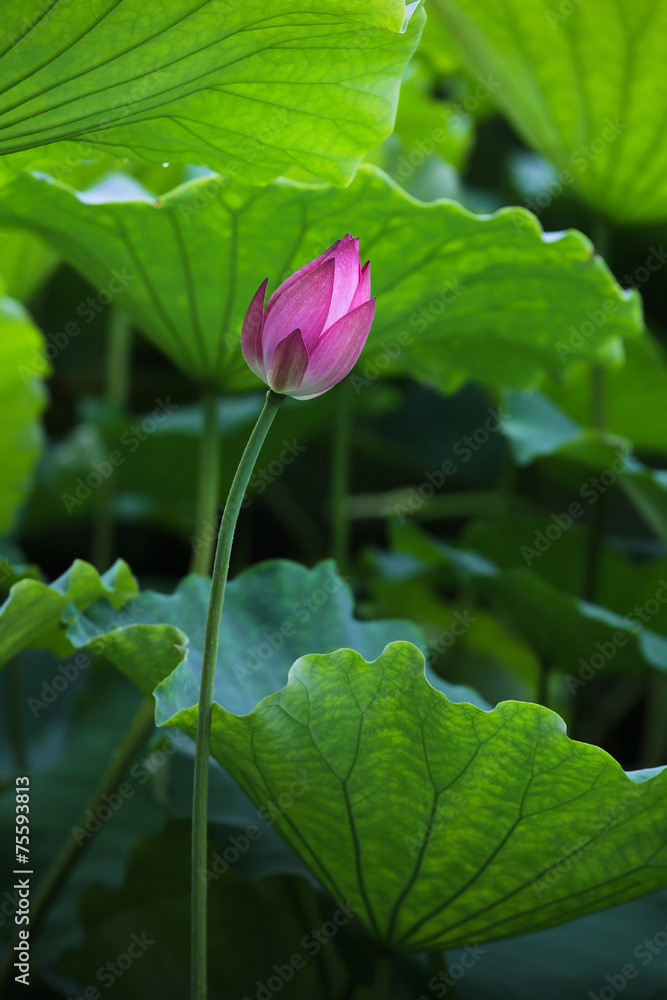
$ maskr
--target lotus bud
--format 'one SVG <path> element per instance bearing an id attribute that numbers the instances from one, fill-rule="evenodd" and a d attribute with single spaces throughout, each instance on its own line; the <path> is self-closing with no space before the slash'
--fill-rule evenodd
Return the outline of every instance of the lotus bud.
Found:
<path id="1" fill-rule="evenodd" d="M 358 239 L 348 235 L 286 279 L 264 305 L 268 279 L 263 282 L 253 297 L 243 323 L 241 345 L 244 357 L 251 370 L 275 392 L 299 399 L 312 399 L 333 387 L 349 373 L 358 359 L 368 336 L 375 312 L 375 298 L 370 298 L 370 261 L 361 268 Z"/>

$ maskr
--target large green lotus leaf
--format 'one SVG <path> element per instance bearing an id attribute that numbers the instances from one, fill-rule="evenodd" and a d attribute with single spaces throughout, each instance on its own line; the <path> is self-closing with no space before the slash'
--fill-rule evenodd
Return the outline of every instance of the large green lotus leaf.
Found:
<path id="1" fill-rule="evenodd" d="M 34 468 L 42 448 L 43 438 L 39 418 L 46 404 L 46 395 L 41 378 L 49 372 L 48 362 L 42 358 L 43 337 L 31 321 L 27 313 L 17 301 L 0 295 L 0 534 L 6 533 L 13 525 L 20 505 L 25 498 L 31 483 Z"/>
<path id="2" fill-rule="evenodd" d="M 66 629 L 78 612 L 104 597 L 115 610 L 119 609 L 138 592 L 138 586 L 126 562 L 119 560 L 102 576 L 94 567 L 84 561 L 76 560 L 70 569 L 50 585 L 34 579 L 22 580 L 12 586 L 9 596 L 0 609 L 0 667 L 21 650 L 27 648 L 48 648 L 59 655 L 67 655 L 73 648 L 66 636 Z M 116 625 L 121 623 L 116 615 Z"/>
<path id="3" fill-rule="evenodd" d="M 420 532 L 410 524 L 395 525 L 393 532 L 394 547 L 414 560 L 414 564 L 404 563 L 403 569 L 406 579 L 411 574 L 419 575 L 429 568 L 453 581 L 470 586 L 512 625 L 522 637 L 545 661 L 570 675 L 572 691 L 599 670 L 635 673 L 650 667 L 667 672 L 667 638 L 647 626 L 633 610 L 635 603 L 620 613 L 578 598 L 546 581 L 539 573 L 539 547 L 535 547 L 533 538 L 528 538 L 525 546 L 519 550 L 516 564 L 502 568 L 476 551 L 455 548 Z M 655 598 L 657 588 L 667 598 L 667 589 L 658 582 L 651 596 Z"/>
<path id="4" fill-rule="evenodd" d="M 469 69 L 496 82 L 494 97 L 529 145 L 547 157 L 563 172 L 563 187 L 572 186 L 591 206 L 625 223 L 667 218 L 667 144 L 664 127 L 667 99 L 662 81 L 667 47 L 667 3 L 663 0 L 587 0 L 580 4 L 550 4 L 543 0 L 509 0 L 501 5 L 495 0 L 434 0 L 431 7 L 443 20 Z"/>
<path id="5" fill-rule="evenodd" d="M 606 304 L 607 318 L 583 344 L 575 357 L 613 364 L 623 358 L 619 338 L 642 328 L 638 294 L 623 291 L 580 233 L 543 234 L 536 220 L 523 209 L 504 209 L 490 217 L 477 217 L 453 202 L 421 203 L 409 197 L 380 171 L 368 165 L 361 168 L 349 188 L 314 187 L 285 181 L 257 189 L 238 182 L 222 189 L 218 177 L 193 181 L 157 201 L 135 182 L 120 176 L 80 194 L 43 177 L 21 175 L 0 190 L 0 222 L 24 225 L 44 236 L 97 288 L 114 294 L 116 303 L 178 364 L 195 377 L 223 389 L 257 386 L 238 349 L 241 324 L 251 298 L 265 276 L 272 288 L 348 230 L 360 236 L 362 253 L 371 258 L 378 313 L 358 369 L 358 392 L 384 372 L 406 373 L 446 391 L 473 377 L 484 383 L 522 387 L 534 384 L 545 371 L 559 376 L 565 368 L 557 350 L 586 319 L 586 314 Z"/>
<path id="6" fill-rule="evenodd" d="M 61 848 L 74 839 L 81 849 L 67 880 L 46 913 L 44 924 L 32 945 L 35 968 L 51 962 L 80 938 L 81 930 L 77 912 L 82 891 L 92 883 L 117 884 L 123 880 L 127 858 L 139 838 L 160 830 L 167 816 L 165 805 L 155 793 L 161 769 L 155 768 L 149 781 L 145 750 L 136 763 L 130 762 L 123 780 L 131 789 L 121 800 L 122 806 L 112 811 L 106 804 L 96 816 L 87 816 L 88 826 L 79 824 L 103 775 L 113 761 L 125 733 L 130 726 L 142 700 L 139 692 L 109 665 L 102 669 L 98 666 L 80 671 L 80 683 L 70 682 L 63 688 L 56 685 L 58 704 L 48 703 L 37 709 L 36 726 L 51 736 L 39 760 L 35 760 L 35 744 L 31 739 L 30 785 L 33 802 L 41 805 L 30 813 L 30 856 L 34 873 L 31 884 L 37 892 Z M 13 823 L 16 811 L 13 781 L 0 798 L 0 826 L 7 831 Z M 42 691 L 29 664 L 22 661 L 24 694 L 41 701 Z M 10 871 L 14 853 L 8 835 L 2 838 L 2 860 Z M 50 687 L 54 678 L 64 679 L 53 659 L 45 676 Z M 69 704 L 60 717 L 72 724 L 57 727 L 52 716 L 63 708 L 62 701 Z M 153 729 L 149 736 L 163 737 Z M 98 828 L 94 840 L 89 833 Z"/>
<path id="7" fill-rule="evenodd" d="M 350 650 L 305 657 L 291 671 L 288 687 L 264 700 L 245 717 L 215 706 L 213 753 L 260 808 L 290 793 L 290 805 L 276 821 L 276 828 L 327 888 L 359 905 L 368 925 L 382 940 L 404 950 L 450 945 L 537 929 L 661 886 L 660 856 L 644 871 L 644 859 L 654 846 L 653 795 L 661 812 L 661 778 L 642 784 L 631 781 L 604 752 L 567 741 L 558 717 L 537 706 L 506 703 L 492 713 L 448 701 L 425 680 L 423 657 L 411 643 L 396 642 L 372 665 Z M 371 642 L 370 625 L 351 622 L 340 614 L 340 586 L 326 599 L 328 563 L 312 571 L 288 564 L 268 563 L 248 571 L 231 584 L 223 620 L 223 644 L 216 698 L 240 713 L 283 682 L 293 644 L 311 641 L 331 646 L 341 635 L 355 633 L 366 649 L 381 644 L 396 627 L 378 623 Z M 68 626 L 72 643 L 85 646 L 91 635 L 104 638 L 104 653 L 146 691 L 163 674 L 155 692 L 158 722 L 195 734 L 199 637 L 191 622 L 201 621 L 206 582 L 191 577 L 173 598 L 143 593 L 144 619 L 174 624 L 135 624 L 105 633 L 102 606 L 92 606 Z M 436 822 L 426 840 L 433 791 L 423 762 L 426 746 L 436 782 L 452 781 L 452 794 L 464 768 L 476 779 L 461 787 L 463 800 L 444 797 L 437 819 L 448 828 L 443 851 L 453 850 L 459 887 L 445 916 L 416 925 L 429 910 L 445 901 L 436 873 L 448 865 L 430 846 L 441 840 Z M 167 652 L 179 634 L 175 624 L 184 624 L 191 636 L 191 654 L 170 674 Z M 153 661 L 133 641 L 143 632 L 154 635 Z M 587 835 L 587 851 L 568 868 L 570 846 Z M 489 899 L 496 864 L 505 874 L 498 892 L 508 900 Z M 421 873 L 399 906 L 395 906 L 416 864 Z M 289 628 L 311 608 L 321 605 L 292 637 Z M 340 782 L 355 757 L 361 768 L 355 778 Z M 629 853 L 623 836 L 631 820 L 633 846 Z M 533 913 L 540 878 L 548 888 Z M 567 866 L 568 877 L 552 878 L 554 865 Z M 375 696 L 367 716 L 361 743 L 360 715 Z M 439 752 L 447 736 L 454 749 L 442 759 Z M 496 840 L 500 821 L 507 836 L 499 850 Z M 526 779 L 532 772 L 536 797 L 528 796 Z M 273 626 L 288 625 L 284 643 Z M 391 851 L 390 875 L 380 857 Z M 609 808 L 617 818 L 599 822 Z M 557 769 L 563 768 L 562 785 L 554 781 Z M 466 850 L 473 830 L 474 857 Z M 614 890 L 599 891 L 608 878 Z M 525 817 L 516 815 L 523 796 Z M 311 731 L 303 714 L 309 704 Z M 479 877 L 481 896 L 471 890 Z M 361 853 L 356 864 L 354 837 Z"/>
<path id="8" fill-rule="evenodd" d="M 358 621 L 354 616 L 353 594 L 330 560 L 310 569 L 284 559 L 255 565 L 227 584 L 214 689 L 216 700 L 240 714 L 251 711 L 256 703 L 286 682 L 290 665 L 307 648 L 326 653 L 344 646 L 354 646 L 369 658 L 379 655 L 387 643 L 400 638 L 422 646 L 423 639 L 418 629 L 406 621 Z M 198 701 L 205 626 L 211 582 L 194 574 L 184 579 L 172 596 L 144 590 L 125 612 L 131 623 L 119 628 L 117 617 L 104 601 L 72 619 L 67 632 L 68 640 L 78 647 L 102 642 L 105 655 L 148 695 L 162 682 L 160 717 L 176 709 L 169 706 L 170 690 L 179 701 L 186 689 L 193 705 Z M 479 696 L 467 687 L 449 685 L 429 670 L 429 680 L 454 700 L 478 701 Z M 182 656 L 182 632 L 188 637 L 184 658 L 173 673 L 174 655 Z"/>
<path id="9" fill-rule="evenodd" d="M 287 685 L 241 718 L 214 704 L 211 751 L 257 803 L 273 801 L 292 787 L 290 805 L 277 820 L 277 828 L 336 899 L 350 899 L 367 927 L 380 942 L 398 951 L 418 951 L 487 941 L 541 929 L 636 897 L 667 885 L 667 774 L 642 772 L 628 775 L 602 749 L 569 740 L 562 719 L 542 706 L 506 701 L 489 713 L 465 703 L 454 704 L 426 682 L 422 654 L 410 643 L 394 642 L 371 664 L 353 650 L 303 656 L 292 667 Z M 197 710 L 189 707 L 190 691 L 172 684 L 164 699 L 162 686 L 156 691 L 158 720 L 195 732 Z M 303 794 L 294 795 L 296 773 L 309 783 Z"/>
<path id="10" fill-rule="evenodd" d="M 0 61 L 2 85 L 0 153 L 9 154 L 59 142 L 69 158 L 84 159 L 97 150 L 144 161 L 210 164 L 228 177 L 241 173 L 249 179 L 267 182 L 296 164 L 329 181 L 344 184 L 351 178 L 360 155 L 391 133 L 402 72 L 419 39 L 425 17 L 421 9 L 407 23 L 403 0 L 342 1 L 316 0 L 305 9 L 294 0 L 276 0 L 269 7 L 261 1 L 204 3 L 186 0 L 96 0 L 83 4 L 73 0 L 45 5 L 41 0 L 10 0 L 3 8 L 4 40 Z"/>
<path id="11" fill-rule="evenodd" d="M 354 618 L 352 593 L 329 561 L 309 570 L 294 562 L 278 561 L 255 566 L 228 583 L 214 691 L 218 703 L 233 706 L 238 713 L 249 712 L 256 703 L 286 682 L 290 666 L 305 648 L 325 652 L 354 643 L 369 659 L 379 654 L 387 643 L 398 638 L 424 644 L 419 630 L 405 621 L 360 621 Z M 193 705 L 198 699 L 204 632 L 209 596 L 209 581 L 193 576 L 185 579 L 172 596 L 144 590 L 124 611 L 129 627 L 118 628 L 118 617 L 105 601 L 92 606 L 71 623 L 67 634 L 73 645 L 100 649 L 148 695 L 186 655 L 165 685 L 187 686 Z M 254 878 L 269 872 L 303 871 L 298 861 L 273 833 L 270 814 L 262 815 L 220 767 L 211 771 L 211 803 L 209 815 L 213 836 L 223 840 L 253 824 L 263 833 L 255 848 L 235 867 Z M 188 740 L 171 759 L 170 799 L 175 815 L 190 816 L 192 799 L 192 759 Z M 429 670 L 430 681 L 455 701 L 468 701 L 489 708 L 476 692 L 467 687 L 448 684 Z"/>

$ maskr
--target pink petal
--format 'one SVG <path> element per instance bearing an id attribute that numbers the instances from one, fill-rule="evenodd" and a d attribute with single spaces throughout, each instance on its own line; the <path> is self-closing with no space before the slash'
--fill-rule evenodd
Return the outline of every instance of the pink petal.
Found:
<path id="1" fill-rule="evenodd" d="M 342 317 L 350 309 L 350 305 L 360 280 L 359 240 L 350 238 L 342 241 L 340 246 L 334 251 L 335 267 L 334 289 L 329 313 L 324 328 L 326 330 Z"/>
<path id="2" fill-rule="evenodd" d="M 308 352 L 312 350 L 323 328 L 329 311 L 334 284 L 335 263 L 333 259 L 329 258 L 312 271 L 298 279 L 289 289 L 280 296 L 271 312 L 266 308 L 262 337 L 263 363 L 268 371 L 277 345 L 299 327 Z"/>
<path id="3" fill-rule="evenodd" d="M 331 256 L 336 249 L 343 241 L 337 240 L 326 250 L 316 258 L 302 267 L 287 278 L 278 288 L 270 298 L 267 307 L 267 311 L 272 309 L 279 297 L 297 280 L 310 272 Z"/>
<path id="4" fill-rule="evenodd" d="M 266 278 L 253 297 L 249 306 L 243 322 L 241 337 L 241 344 L 242 352 L 247 364 L 256 375 L 266 382 L 266 372 L 262 356 L 262 332 L 265 294 L 268 282 Z"/>
<path id="5" fill-rule="evenodd" d="M 291 334 L 279 343 L 275 350 L 268 374 L 268 383 L 275 392 L 289 394 L 300 386 L 307 368 L 309 359 L 308 352 L 299 329 L 295 329 Z"/>
<path id="6" fill-rule="evenodd" d="M 370 261 L 367 261 L 363 267 L 358 285 L 350 305 L 350 312 L 370 299 L 370 292 L 371 288 L 370 277 Z"/>
<path id="7" fill-rule="evenodd" d="M 376 300 L 373 298 L 347 314 L 325 332 L 311 353 L 307 371 L 297 393 L 291 393 L 296 399 L 307 399 L 316 396 L 331 388 L 349 373 L 358 359 L 366 341 L 373 320 Z"/>

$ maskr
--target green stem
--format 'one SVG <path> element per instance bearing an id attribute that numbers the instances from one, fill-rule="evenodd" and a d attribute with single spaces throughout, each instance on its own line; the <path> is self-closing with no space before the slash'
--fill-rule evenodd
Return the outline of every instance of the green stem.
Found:
<path id="1" fill-rule="evenodd" d="M 332 513 L 333 555 L 339 567 L 343 569 L 347 566 L 349 558 L 350 525 L 347 499 L 350 489 L 350 467 L 353 400 L 350 383 L 345 381 L 339 385 L 336 416 L 333 431 L 332 468 Z"/>
<path id="2" fill-rule="evenodd" d="M 592 238 L 596 253 L 605 260 L 611 269 L 610 259 L 612 247 L 611 232 L 607 220 L 604 216 L 598 215 L 593 218 L 591 228 L 592 234 Z"/>
<path id="3" fill-rule="evenodd" d="M 92 798 L 72 829 L 78 827 L 85 830 L 89 813 L 95 813 L 110 794 L 116 790 L 138 752 L 144 744 L 154 726 L 154 711 L 152 698 L 142 702 L 121 744 L 116 751 Z M 83 843 L 78 844 L 73 834 L 68 837 L 39 887 L 31 905 L 30 928 L 32 941 L 58 892 L 95 837 L 92 831 Z M 0 974 L 0 995 L 12 975 L 14 957 L 13 948 L 18 939 L 10 942 Z"/>
<path id="4" fill-rule="evenodd" d="M 435 975 L 447 975 L 448 970 L 444 951 L 432 951 L 428 953 L 428 957 L 430 972 Z"/>
<path id="5" fill-rule="evenodd" d="M 25 701 L 23 687 L 21 666 L 17 658 L 13 658 L 7 666 L 6 681 L 8 688 L 8 706 L 10 738 L 17 774 L 25 774 L 28 768 L 28 744 L 26 734 L 24 705 Z"/>
<path id="6" fill-rule="evenodd" d="M 634 707 L 645 694 L 645 678 L 640 675 L 627 675 L 619 677 L 608 691 L 595 700 L 594 712 L 584 710 L 574 711 L 578 704 L 575 700 L 568 724 L 568 731 L 572 739 L 602 747 L 607 737 L 609 731 L 631 712 Z"/>
<path id="7" fill-rule="evenodd" d="M 251 434 L 232 483 L 221 521 L 216 548 L 205 634 L 197 723 L 195 757 L 192 832 L 191 907 L 191 1000 L 207 1000 L 207 871 L 207 815 L 210 738 L 215 669 L 217 657 L 221 617 L 233 538 L 242 502 L 260 451 L 278 409 L 285 397 L 269 390 L 261 413 Z"/>
<path id="8" fill-rule="evenodd" d="M 589 602 L 594 603 L 596 599 L 598 579 L 604 538 L 605 516 L 605 496 L 599 496 L 590 513 L 586 545 L 583 584 L 582 585 L 582 598 Z"/>
<path id="9" fill-rule="evenodd" d="M 385 955 L 380 955 L 376 959 L 373 987 L 373 996 L 374 1000 L 389 1000 L 391 995 L 390 991 L 392 967 L 393 962 L 391 956 Z"/>
<path id="10" fill-rule="evenodd" d="M 515 512 L 515 503 L 517 491 L 518 468 L 511 456 L 508 448 L 508 452 L 499 478 L 498 493 L 502 499 L 503 507 L 501 511 L 502 516 Z"/>
<path id="11" fill-rule="evenodd" d="M 132 342 L 131 327 L 124 313 L 114 309 L 111 317 L 105 365 L 106 373 L 105 400 L 109 409 L 121 414 L 126 408 L 129 391 L 129 380 Z M 97 508 L 93 517 L 92 534 L 92 562 L 100 572 L 106 570 L 112 561 L 113 551 L 113 487 L 110 479 L 102 486 Z"/>
<path id="12" fill-rule="evenodd" d="M 654 767 L 667 762 L 665 758 L 667 749 L 667 678 L 661 674 L 655 674 L 649 681 L 647 707 L 642 743 L 640 763 L 641 767 Z"/>
<path id="13" fill-rule="evenodd" d="M 600 365 L 595 365 L 591 371 L 591 416 L 592 426 L 599 431 L 604 431 L 606 424 L 606 383 L 604 370 Z"/>
<path id="14" fill-rule="evenodd" d="M 549 689 L 551 669 L 550 662 L 542 655 L 539 659 L 539 669 L 537 689 L 537 703 L 545 707 L 549 707 Z"/>
<path id="15" fill-rule="evenodd" d="M 600 562 L 603 549 L 606 494 L 601 494 L 591 509 L 588 529 L 582 590 L 582 598 L 590 602 L 595 602 Z M 597 365 L 591 370 L 591 418 L 593 427 L 600 432 L 604 431 L 606 421 L 605 372 Z"/>
<path id="16" fill-rule="evenodd" d="M 132 340 L 131 326 L 126 315 L 116 309 L 112 314 L 107 351 L 106 369 L 107 373 L 106 398 L 107 403 L 121 411 L 125 409 L 129 393 L 129 382 Z"/>
<path id="17" fill-rule="evenodd" d="M 216 536 L 214 528 L 217 521 L 219 497 L 220 460 L 217 412 L 217 396 L 211 392 L 204 396 L 203 403 L 204 422 L 200 453 L 197 498 L 197 511 L 195 521 L 194 547 L 190 570 L 194 573 L 204 576 L 210 575 Z"/>
<path id="18" fill-rule="evenodd" d="M 420 508 L 413 510 L 410 505 L 412 487 L 406 488 L 402 487 L 382 494 L 358 494 L 349 497 L 347 501 L 348 516 L 351 520 L 383 518 L 401 513 L 408 513 L 418 519 L 434 519 L 438 520 L 477 517 L 494 518 L 506 515 L 508 507 L 508 498 L 500 491 L 464 491 L 441 496 L 435 495 Z M 535 514 L 536 507 L 517 494 L 512 500 L 512 512 Z"/>

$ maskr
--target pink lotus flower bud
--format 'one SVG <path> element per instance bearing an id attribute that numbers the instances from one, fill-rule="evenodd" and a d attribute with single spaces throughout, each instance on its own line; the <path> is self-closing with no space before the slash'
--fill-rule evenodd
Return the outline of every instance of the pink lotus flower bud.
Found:
<path id="1" fill-rule="evenodd" d="M 251 370 L 275 392 L 299 399 L 313 398 L 333 387 L 351 371 L 365 344 L 374 316 L 376 298 L 370 298 L 370 261 L 360 267 L 359 241 L 348 234 L 319 256 L 286 279 L 263 306 L 268 279 L 264 281 L 252 299 L 243 323 L 241 345 L 244 357 Z"/>

